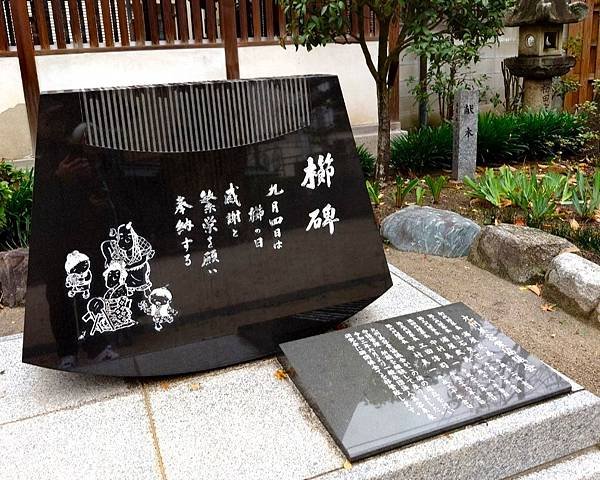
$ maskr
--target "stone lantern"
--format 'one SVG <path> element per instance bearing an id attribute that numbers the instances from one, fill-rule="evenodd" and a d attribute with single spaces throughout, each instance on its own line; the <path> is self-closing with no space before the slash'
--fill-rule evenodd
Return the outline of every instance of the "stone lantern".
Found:
<path id="1" fill-rule="evenodd" d="M 505 21 L 506 26 L 519 26 L 519 42 L 518 57 L 507 58 L 504 63 L 513 75 L 524 78 L 523 86 L 524 92 L 523 105 L 533 109 L 550 108 L 552 101 L 552 79 L 566 74 L 575 65 L 576 59 L 572 56 L 566 55 L 563 49 L 563 25 L 570 23 L 577 23 L 585 18 L 588 8 L 585 2 L 564 0 L 519 0 L 518 5 L 510 11 Z"/>

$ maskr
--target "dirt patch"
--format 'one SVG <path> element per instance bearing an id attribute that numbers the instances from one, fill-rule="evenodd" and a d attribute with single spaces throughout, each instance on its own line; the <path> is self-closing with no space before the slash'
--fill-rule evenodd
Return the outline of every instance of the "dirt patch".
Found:
<path id="1" fill-rule="evenodd" d="M 7 336 L 23 332 L 24 312 L 24 307 L 17 307 L 13 308 L 5 307 L 0 309 L 0 337 Z"/>
<path id="2" fill-rule="evenodd" d="M 389 262 L 452 302 L 463 302 L 495 325 L 530 352 L 577 382 L 596 395 L 600 395 L 600 329 L 593 327 L 558 309 L 552 312 L 545 311 L 541 308 L 548 303 L 545 299 L 519 287 L 471 264 L 464 258 L 453 259 L 402 252 L 386 247 L 386 254 Z"/>

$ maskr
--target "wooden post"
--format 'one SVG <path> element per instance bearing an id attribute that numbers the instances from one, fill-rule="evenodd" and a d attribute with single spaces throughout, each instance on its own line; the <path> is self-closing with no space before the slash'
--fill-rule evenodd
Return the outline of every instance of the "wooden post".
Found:
<path id="1" fill-rule="evenodd" d="M 240 79 L 239 68 L 237 36 L 235 6 L 234 0 L 220 0 L 221 16 L 221 35 L 225 51 L 226 67 L 227 79 Z"/>
<path id="2" fill-rule="evenodd" d="M 392 122 L 398 122 L 400 119 L 400 115 L 399 72 L 399 67 L 396 72 L 390 96 L 390 118 Z M 388 52 L 395 47 L 397 38 L 400 31 L 400 26 L 397 21 L 393 21 L 390 26 L 389 30 L 388 47 Z"/>
<path id="3" fill-rule="evenodd" d="M 37 118 L 39 98 L 40 91 L 35 60 L 34 48 L 26 2 L 25 0 L 10 0 L 10 4 L 13 17 L 13 23 L 18 56 L 25 100 L 29 124 L 33 152 L 35 155 L 35 147 L 37 131 Z"/>

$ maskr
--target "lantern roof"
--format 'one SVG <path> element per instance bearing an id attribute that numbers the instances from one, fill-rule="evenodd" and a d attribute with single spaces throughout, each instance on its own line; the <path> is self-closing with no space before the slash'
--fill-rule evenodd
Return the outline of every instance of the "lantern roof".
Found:
<path id="1" fill-rule="evenodd" d="M 519 0 L 517 6 L 510 10 L 505 20 L 505 26 L 512 26 L 531 25 L 540 24 L 558 24 L 577 23 L 584 19 L 588 11 L 588 6 L 584 1 L 556 0 Z"/>

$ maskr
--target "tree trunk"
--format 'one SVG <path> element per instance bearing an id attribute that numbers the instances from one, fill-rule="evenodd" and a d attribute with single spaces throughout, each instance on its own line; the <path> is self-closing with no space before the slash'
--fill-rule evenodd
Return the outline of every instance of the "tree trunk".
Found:
<path id="1" fill-rule="evenodd" d="M 378 121 L 378 133 L 377 156 L 377 162 L 375 172 L 376 179 L 380 181 L 385 180 L 390 173 L 390 135 L 391 131 L 390 110 L 390 91 L 384 79 L 377 82 Z"/>

